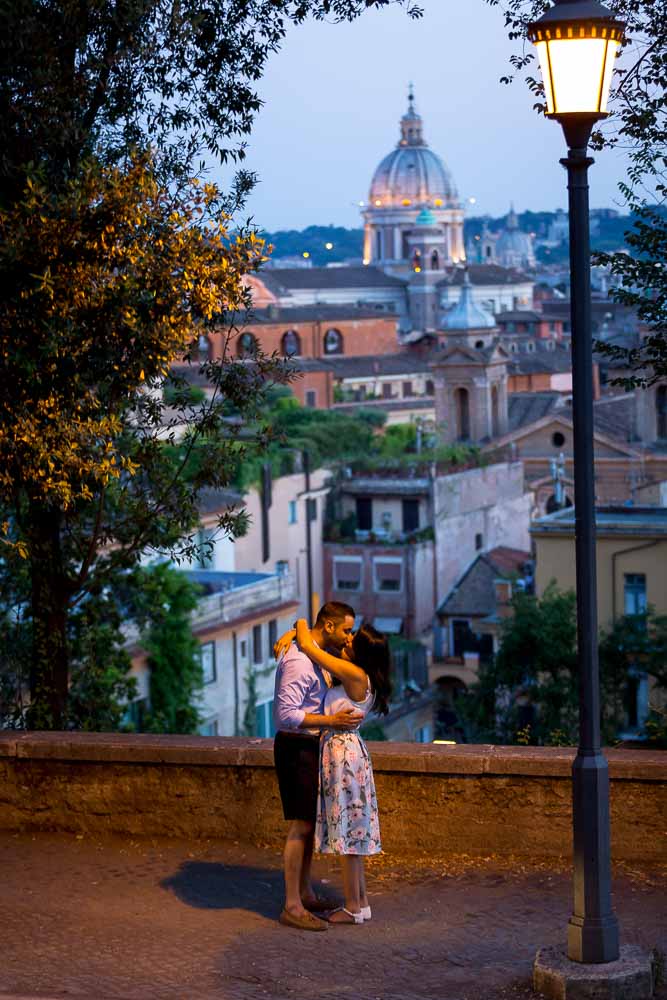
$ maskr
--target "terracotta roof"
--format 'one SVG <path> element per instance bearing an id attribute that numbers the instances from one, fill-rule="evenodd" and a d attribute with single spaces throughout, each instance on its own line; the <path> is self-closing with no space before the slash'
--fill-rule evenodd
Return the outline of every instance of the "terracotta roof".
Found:
<path id="1" fill-rule="evenodd" d="M 272 291 L 278 294 L 285 290 L 296 289 L 345 288 L 392 287 L 402 289 L 408 284 L 405 280 L 392 276 L 373 266 L 353 266 L 338 267 L 284 268 L 275 268 L 259 273 L 260 280 Z"/>
<path id="2" fill-rule="evenodd" d="M 494 264 L 481 264 L 469 263 L 467 269 L 457 267 L 449 271 L 446 278 L 441 281 L 438 285 L 463 285 L 465 269 L 467 271 L 472 285 L 482 285 L 511 284 L 532 282 L 533 278 L 514 268 L 507 268 Z"/>
<path id="3" fill-rule="evenodd" d="M 337 378 L 361 378 L 376 375 L 408 375 L 427 372 L 431 369 L 429 359 L 412 352 L 401 351 L 394 354 L 383 354 L 367 356 L 345 356 L 314 358 L 299 358 L 295 357 L 290 360 L 302 371 L 318 371 L 325 370 L 332 371 Z"/>
<path id="4" fill-rule="evenodd" d="M 529 323 L 544 322 L 546 318 L 542 314 L 532 310 L 509 310 L 494 314 L 496 322 L 499 325 L 510 322 L 525 322 Z"/>
<path id="5" fill-rule="evenodd" d="M 370 306 L 356 306 L 347 304 L 335 305 L 326 305 L 314 304 L 301 306 L 270 306 L 265 309 L 256 309 L 248 317 L 246 325 L 250 328 L 254 325 L 269 324 L 295 324 L 321 320 L 331 322 L 347 320 L 364 320 L 382 318 L 390 320 L 395 319 L 396 314 L 382 308 L 374 308 Z"/>
<path id="6" fill-rule="evenodd" d="M 549 414 L 563 402 L 560 393 L 554 392 L 538 392 L 536 393 L 515 393 L 508 396 L 509 431 L 513 431 L 523 426 L 536 422 Z M 571 412 L 566 410 L 567 416 L 571 419 Z"/>
<path id="7" fill-rule="evenodd" d="M 496 611 L 495 580 L 499 577 L 507 578 L 521 574 L 524 564 L 530 560 L 530 553 L 505 547 L 498 547 L 487 553 L 480 554 L 451 590 L 449 595 L 438 609 L 438 615 L 463 615 L 486 616 L 491 615 Z"/>
<path id="8" fill-rule="evenodd" d="M 621 395 L 601 398 L 594 403 L 594 428 L 599 432 L 627 442 L 637 440 L 635 421 L 635 402 L 634 393 L 625 393 Z"/>

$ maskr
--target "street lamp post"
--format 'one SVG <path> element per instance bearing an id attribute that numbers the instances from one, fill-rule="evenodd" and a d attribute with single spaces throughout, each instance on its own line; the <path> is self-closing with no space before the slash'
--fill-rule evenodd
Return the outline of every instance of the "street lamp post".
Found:
<path id="1" fill-rule="evenodd" d="M 573 396 L 577 623 L 579 674 L 579 747 L 573 767 L 573 828 L 574 908 L 568 924 L 568 958 L 581 963 L 607 963 L 619 958 L 618 926 L 611 900 L 609 797 L 608 766 L 600 745 L 600 708 L 597 630 L 595 517 L 589 216 L 587 172 L 593 161 L 586 152 L 594 123 L 606 117 L 606 107 L 615 56 L 623 35 L 624 24 L 596 0 L 555 0 L 555 5 L 528 28 L 530 40 L 537 46 L 547 102 L 547 116 L 562 124 L 569 153 L 561 162 L 568 174 Z"/>

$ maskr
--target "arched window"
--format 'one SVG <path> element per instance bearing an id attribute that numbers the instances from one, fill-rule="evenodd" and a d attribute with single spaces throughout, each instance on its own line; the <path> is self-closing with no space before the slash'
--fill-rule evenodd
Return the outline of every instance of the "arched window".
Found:
<path id="1" fill-rule="evenodd" d="M 497 438 L 500 434 L 499 396 L 498 388 L 495 384 L 491 390 L 491 406 L 492 428 L 492 436 Z"/>
<path id="2" fill-rule="evenodd" d="M 237 350 L 238 356 L 242 358 L 255 356 L 257 352 L 257 340 L 254 334 L 248 331 L 246 331 L 239 336 Z"/>
<path id="3" fill-rule="evenodd" d="M 282 354 L 286 357 L 297 356 L 301 354 L 301 342 L 297 331 L 291 329 L 285 332 L 281 339 Z"/>
<path id="4" fill-rule="evenodd" d="M 343 354 L 343 338 L 341 333 L 336 329 L 327 329 L 324 335 L 324 339 L 323 343 L 324 349 L 324 353 L 328 355 L 335 354 Z"/>
<path id="5" fill-rule="evenodd" d="M 211 344 L 209 338 L 204 334 L 200 334 L 198 338 L 198 354 L 199 362 L 203 364 L 209 360 L 211 355 Z"/>
<path id="6" fill-rule="evenodd" d="M 662 385 L 657 388 L 656 395 L 657 439 L 667 439 L 667 386 Z"/>
<path id="7" fill-rule="evenodd" d="M 434 249 L 431 255 L 431 269 L 438 270 L 439 266 L 439 256 L 438 251 Z"/>
<path id="8" fill-rule="evenodd" d="M 455 402 L 457 439 L 461 441 L 466 441 L 470 439 L 469 397 L 468 389 L 460 388 L 455 390 L 454 396 Z"/>

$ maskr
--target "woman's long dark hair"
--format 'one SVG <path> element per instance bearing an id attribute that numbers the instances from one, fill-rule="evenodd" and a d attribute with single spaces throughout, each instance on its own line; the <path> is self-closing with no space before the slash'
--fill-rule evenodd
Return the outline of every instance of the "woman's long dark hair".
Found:
<path id="1" fill-rule="evenodd" d="M 373 710 L 380 714 L 387 715 L 389 708 L 389 701 L 392 692 L 391 675 L 391 659 L 388 641 L 386 636 L 371 625 L 363 624 L 355 634 L 352 642 L 351 655 L 351 660 L 365 671 L 368 675 L 375 698 L 373 705 Z"/>

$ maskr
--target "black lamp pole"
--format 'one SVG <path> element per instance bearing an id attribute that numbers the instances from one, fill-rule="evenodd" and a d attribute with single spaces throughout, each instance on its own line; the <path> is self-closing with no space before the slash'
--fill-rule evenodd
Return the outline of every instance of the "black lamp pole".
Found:
<path id="1" fill-rule="evenodd" d="M 619 931 L 611 900 L 609 781 L 607 762 L 600 745 L 600 705 L 597 618 L 595 504 L 593 429 L 593 387 L 588 169 L 593 162 L 586 151 L 594 123 L 607 117 L 606 105 L 615 53 L 624 36 L 624 23 L 597 0 L 555 0 L 539 20 L 528 25 L 528 36 L 538 47 L 548 114 L 562 125 L 569 153 L 561 162 L 568 174 L 574 449 L 577 634 L 579 677 L 579 745 L 573 768 L 573 832 L 574 910 L 568 924 L 567 949 L 569 959 L 582 963 L 609 963 L 619 958 Z"/>
<path id="2" fill-rule="evenodd" d="M 609 780 L 607 761 L 600 746 L 600 704 L 597 629 L 596 546 L 593 430 L 593 389 L 588 168 L 595 161 L 586 154 L 593 121 L 581 120 L 575 124 L 563 124 L 569 155 L 560 161 L 568 173 L 570 274 L 571 290 L 571 335 L 573 395 L 577 629 L 579 672 L 579 747 L 573 767 L 573 832 L 574 910 L 568 924 L 568 958 L 582 963 L 600 963 L 614 961 L 619 957 L 619 931 L 611 900 Z"/>

